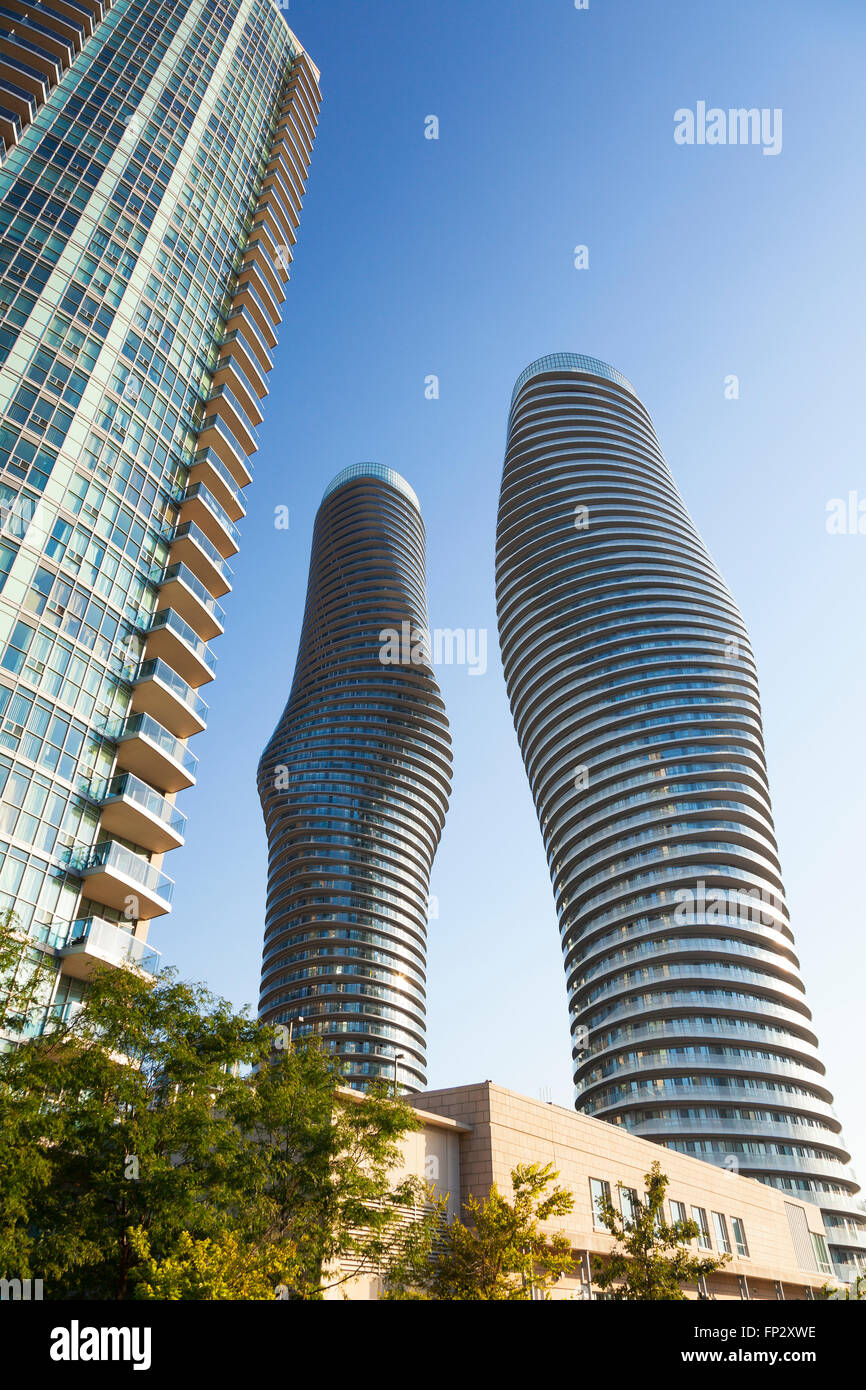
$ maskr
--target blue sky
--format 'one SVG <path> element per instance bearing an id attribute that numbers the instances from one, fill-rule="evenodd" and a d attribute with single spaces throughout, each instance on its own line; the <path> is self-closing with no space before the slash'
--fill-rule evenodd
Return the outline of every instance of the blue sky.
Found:
<path id="1" fill-rule="evenodd" d="M 224 638 L 220 639 L 209 730 L 192 745 L 201 758 L 199 785 L 180 799 L 190 821 L 186 848 L 165 861 L 177 881 L 174 913 L 150 931 L 166 960 L 240 1005 L 257 1001 L 266 877 L 266 846 L 255 787 L 256 762 L 288 698 L 303 607 L 313 519 L 325 484 L 347 463 L 374 458 L 401 471 L 418 491 L 427 524 L 430 613 L 433 627 L 488 628 L 491 661 L 483 678 L 449 666 L 439 673 L 455 740 L 454 796 L 431 887 L 440 902 L 429 940 L 429 1084 L 484 1080 L 572 1104 L 566 997 L 550 881 L 498 664 L 493 577 L 494 529 L 508 406 L 514 378 L 533 357 L 565 349 L 609 360 L 636 384 L 688 506 L 749 623 L 759 667 L 771 785 L 787 892 L 810 1000 L 849 1146 L 866 1177 L 866 1107 L 861 1079 L 866 972 L 862 886 L 866 768 L 862 598 L 866 535 L 828 535 L 826 504 L 853 491 L 866 502 L 863 410 L 864 318 L 862 129 L 866 14 L 859 0 L 726 0 L 593 0 L 584 12 L 567 0 L 293 0 L 287 18 L 322 71 L 323 108 L 303 219 Z M 756 147 L 680 147 L 673 140 L 675 110 L 707 106 L 782 108 L 783 151 L 773 158 Z M 424 139 L 425 116 L 439 117 L 440 140 Z M 275 507 L 290 507 L 290 530 L 274 528 Z M 574 246 L 589 247 L 589 269 L 574 269 Z M 440 377 L 440 399 L 425 400 L 425 377 Z M 739 376 L 740 399 L 724 399 L 727 375 Z"/>

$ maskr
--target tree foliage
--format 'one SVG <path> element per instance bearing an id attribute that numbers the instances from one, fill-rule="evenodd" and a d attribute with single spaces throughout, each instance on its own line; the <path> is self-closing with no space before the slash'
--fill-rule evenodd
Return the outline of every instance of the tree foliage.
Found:
<path id="1" fill-rule="evenodd" d="M 731 1256 L 696 1255 L 688 1245 L 698 1237 L 698 1223 L 688 1220 L 668 1224 L 664 1218 L 664 1199 L 669 1180 L 661 1170 L 660 1160 L 656 1160 L 645 1177 L 645 1200 L 639 1202 L 631 1220 L 621 1216 L 608 1197 L 598 1200 L 597 1209 L 604 1225 L 617 1241 L 613 1251 L 604 1259 L 594 1260 L 594 1281 L 609 1301 L 685 1300 L 684 1284 L 698 1284 L 699 1280 L 721 1268 L 728 1262 Z"/>
<path id="2" fill-rule="evenodd" d="M 573 1210 L 573 1196 L 554 1183 L 558 1175 L 551 1164 L 516 1165 L 511 1174 L 512 1192 L 510 1199 L 493 1184 L 488 1195 L 479 1201 L 473 1194 L 464 1205 L 465 1221 L 459 1218 L 447 1223 L 444 1199 L 430 1194 L 430 1211 L 407 1232 L 388 1273 L 386 1298 L 462 1301 L 520 1301 L 548 1297 L 551 1286 L 574 1265 L 570 1240 L 561 1232 L 550 1235 L 541 1230 L 541 1224 Z"/>
<path id="3" fill-rule="evenodd" d="M 73 1018 L 57 1018 L 51 1028 L 0 1055 L 0 1274 L 43 1278 L 46 1297 L 261 1297 L 268 1279 L 287 1286 L 291 1298 L 317 1298 L 362 1270 L 379 1267 L 414 1195 L 412 1183 L 391 1181 L 403 1136 L 420 1123 L 410 1106 L 379 1093 L 357 1100 L 342 1088 L 338 1064 L 313 1041 L 276 1051 L 277 1034 L 197 985 L 183 983 L 168 971 L 155 981 L 132 970 L 104 969 L 95 973 L 82 1007 Z"/>

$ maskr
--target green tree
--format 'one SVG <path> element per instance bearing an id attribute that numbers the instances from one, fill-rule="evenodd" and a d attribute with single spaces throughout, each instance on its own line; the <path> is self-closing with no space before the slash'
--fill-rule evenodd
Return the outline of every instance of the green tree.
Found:
<path id="1" fill-rule="evenodd" d="M 20 921 L 12 908 L 0 914 L 0 1032 L 16 1040 L 31 1033 L 38 1016 L 43 1016 L 51 993 L 55 973 L 49 958 L 20 926 Z"/>
<path id="2" fill-rule="evenodd" d="M 194 1239 L 188 1232 L 181 1233 L 174 1253 L 159 1260 L 152 1255 L 149 1239 L 140 1226 L 130 1231 L 130 1241 L 137 1260 L 131 1276 L 134 1297 L 144 1300 L 176 1301 L 181 1300 L 274 1300 L 289 1267 L 283 1252 L 251 1245 L 236 1231 L 225 1231 L 215 1238 Z"/>
<path id="3" fill-rule="evenodd" d="M 339 1070 L 314 1038 L 284 1051 L 277 1062 L 262 1067 L 246 1089 L 235 1117 L 244 1132 L 255 1136 L 251 1173 L 256 1199 L 249 1223 L 257 1242 L 292 1248 L 295 1272 L 287 1282 L 292 1299 L 318 1299 L 363 1274 L 375 1274 L 388 1262 L 408 1211 L 412 1211 L 422 1184 L 408 1176 L 395 1183 L 393 1173 L 401 1157 L 403 1136 L 421 1127 L 417 1113 L 401 1099 L 389 1097 L 385 1084 L 375 1085 L 363 1096 L 342 1087 Z"/>
<path id="4" fill-rule="evenodd" d="M 0 1121 L 4 1141 L 0 1145 L 0 1275 L 23 1278 L 39 1277 L 30 1265 L 33 1240 L 29 1222 L 32 1197 L 51 1182 L 52 1167 L 46 1147 L 54 1139 L 57 1127 L 51 1114 L 44 1111 L 40 1092 L 13 1095 L 4 1081 L 0 1062 Z M 9 909 L 0 916 L 0 1037 L 0 1052 L 11 1052 L 16 1044 L 31 1033 L 44 1015 L 54 973 L 44 954 L 21 929 L 16 913 Z"/>
<path id="5" fill-rule="evenodd" d="M 0 1161 L 0 1273 L 44 1279 L 47 1296 L 123 1299 L 161 1287 L 185 1291 L 171 1296 L 225 1296 L 194 1292 L 205 1287 L 260 1287 L 262 1270 L 300 1297 L 319 1297 L 328 1286 L 384 1258 L 411 1186 L 390 1182 L 403 1134 L 419 1122 L 409 1107 L 377 1095 L 359 1104 L 341 1089 L 339 1068 L 313 1043 L 275 1052 L 276 1034 L 198 985 L 182 983 L 169 971 L 155 981 L 133 970 L 97 970 L 75 1018 L 56 1018 L 52 1029 L 0 1055 L 0 1124 L 5 1140 Z M 238 1258 L 226 1240 L 232 1230 L 239 1236 Z"/>
<path id="6" fill-rule="evenodd" d="M 814 1295 L 815 1299 L 821 1301 L 861 1301 L 866 1300 L 866 1272 L 855 1277 L 851 1284 L 844 1286 L 833 1285 L 826 1283 Z"/>
<path id="7" fill-rule="evenodd" d="M 558 1176 L 551 1164 L 516 1165 L 511 1174 L 512 1194 L 510 1199 L 493 1185 L 483 1201 L 471 1196 L 463 1207 L 468 1220 L 456 1219 L 449 1224 L 445 1217 L 446 1199 L 431 1196 L 430 1209 L 404 1236 L 403 1242 L 397 1247 L 388 1272 L 386 1298 L 394 1300 L 418 1299 L 460 1301 L 524 1301 L 535 1297 L 548 1298 L 551 1286 L 574 1267 L 570 1240 L 562 1233 L 548 1235 L 541 1230 L 542 1223 L 573 1210 L 573 1195 L 558 1186 L 551 1187 Z"/>
<path id="8" fill-rule="evenodd" d="M 697 1284 L 700 1279 L 723 1267 L 731 1256 L 697 1256 L 687 1245 L 698 1237 L 698 1223 L 688 1220 L 667 1224 L 664 1219 L 664 1199 L 669 1180 L 661 1170 L 660 1160 L 656 1160 L 645 1177 L 645 1196 L 630 1219 L 624 1218 L 607 1197 L 598 1201 L 597 1208 L 604 1226 L 616 1239 L 617 1244 L 607 1258 L 594 1260 L 594 1281 L 608 1300 L 616 1301 L 685 1300 L 684 1284 Z"/>

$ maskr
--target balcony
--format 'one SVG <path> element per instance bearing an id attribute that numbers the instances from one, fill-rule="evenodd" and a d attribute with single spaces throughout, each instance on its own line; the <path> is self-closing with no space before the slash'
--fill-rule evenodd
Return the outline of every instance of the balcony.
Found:
<path id="1" fill-rule="evenodd" d="M 174 883 L 146 859 L 113 840 L 108 840 L 90 848 L 72 850 L 67 853 L 67 866 L 70 873 L 83 879 L 85 895 L 121 913 L 131 908 L 138 919 L 147 920 L 170 912 Z"/>
<path id="2" fill-rule="evenodd" d="M 246 377 L 253 388 L 259 400 L 263 399 L 268 393 L 268 388 L 262 368 L 255 354 L 242 334 L 235 329 L 224 335 L 220 348 L 221 362 L 227 357 L 231 360 L 240 362 Z M 215 371 L 220 371 L 220 362 Z"/>
<path id="3" fill-rule="evenodd" d="M 39 48 L 22 35 L 4 34 L 0 31 L 0 54 L 14 61 L 20 74 L 24 71 L 41 80 L 43 84 L 47 81 L 50 87 L 56 85 L 62 75 L 60 66 L 45 49 Z M 36 93 L 30 82 L 22 82 L 23 85 Z"/>
<path id="4" fill-rule="evenodd" d="M 142 712 L 104 727 L 105 736 L 118 744 L 117 759 L 118 768 L 130 771 L 163 792 L 171 794 L 195 785 L 198 758 L 184 744 L 148 714 Z"/>
<path id="5" fill-rule="evenodd" d="M 2 105 L 4 93 L 0 88 L 0 135 L 7 149 L 12 147 L 18 143 L 22 132 L 22 122 L 20 117 L 13 111 Z"/>
<path id="6" fill-rule="evenodd" d="M 212 595 L 220 597 L 231 590 L 232 570 L 216 548 L 194 522 L 187 522 L 176 529 L 169 556 L 169 563 L 184 562 L 202 582 Z"/>
<path id="7" fill-rule="evenodd" d="M 31 6 L 29 15 L 17 14 L 5 6 L 0 6 L 0 23 L 10 26 L 0 33 L 4 42 L 15 42 L 30 49 L 35 66 L 43 70 L 41 59 L 55 66 L 59 64 L 58 73 L 69 67 L 75 55 L 75 47 L 46 25 L 31 17 L 35 7 Z"/>
<path id="8" fill-rule="evenodd" d="M 220 504 L 232 521 L 238 521 L 247 513 L 241 490 L 228 470 L 213 450 L 207 449 L 198 452 L 195 456 L 189 475 L 190 484 L 202 482 Z"/>
<path id="9" fill-rule="evenodd" d="M 288 271 L 278 261 L 274 259 L 261 239 L 257 239 L 249 242 L 245 249 L 242 270 L 252 264 L 256 265 L 276 303 L 281 305 L 287 297 L 283 282 L 288 278 Z"/>
<path id="10" fill-rule="evenodd" d="M 24 90 L 42 104 L 47 98 L 49 87 L 44 74 L 23 58 L 6 52 L 0 42 L 0 75 L 5 80 Z"/>
<path id="11" fill-rule="evenodd" d="M 266 373 L 273 369 L 273 360 L 265 339 L 251 316 L 242 304 L 233 304 L 230 309 L 223 342 L 227 342 L 233 334 L 239 334 L 244 342 L 249 345 L 262 371 Z"/>
<path id="12" fill-rule="evenodd" d="M 253 263 L 242 267 L 241 272 L 246 278 L 236 286 L 232 301 L 246 306 L 271 349 L 275 348 L 277 341 L 276 325 L 281 324 L 282 316 L 257 266 Z"/>
<path id="13" fill-rule="evenodd" d="M 252 480 L 252 470 L 246 452 L 226 421 L 216 412 L 205 417 L 200 430 L 197 445 L 198 450 L 211 448 L 225 464 L 240 487 L 246 487 Z"/>
<path id="14" fill-rule="evenodd" d="M 238 440 L 246 457 L 257 451 L 258 445 L 256 434 L 245 409 L 225 381 L 212 387 L 210 396 L 204 405 L 207 415 L 216 414 L 226 423 L 233 436 Z M 256 415 L 262 415 L 256 401 Z"/>
<path id="15" fill-rule="evenodd" d="M 62 3 L 47 4 L 44 0 L 4 0 L 4 11 L 8 15 L 10 11 L 25 19 L 37 21 L 39 28 L 44 35 L 52 34 L 73 48 L 77 54 L 90 31 L 84 24 L 84 13 L 77 13 L 72 5 Z"/>
<path id="16" fill-rule="evenodd" d="M 235 555 L 239 548 L 239 532 L 219 502 L 201 481 L 188 487 L 182 503 L 179 518 L 181 524 L 190 521 L 196 524 L 223 557 Z"/>
<path id="17" fill-rule="evenodd" d="M 129 679 L 133 687 L 131 711 L 147 713 L 179 739 L 187 738 L 203 731 L 207 726 L 208 704 L 166 663 L 156 658 L 142 663 Z"/>
<path id="18" fill-rule="evenodd" d="M 100 829 L 133 843 L 152 853 L 163 853 L 180 847 L 184 841 L 186 817 L 150 786 L 131 773 L 126 772 L 92 785 L 88 794 L 89 798 L 102 808 Z"/>
<path id="19" fill-rule="evenodd" d="M 89 917 L 61 925 L 59 931 L 58 954 L 62 962 L 61 970 L 63 974 L 85 979 L 89 978 L 95 968 L 106 965 L 132 969 L 154 977 L 159 971 L 161 954 L 142 940 L 115 924 L 99 918 Z"/>
<path id="20" fill-rule="evenodd" d="M 164 660 L 189 685 L 196 688 L 214 679 L 217 658 L 194 630 L 173 609 L 165 608 L 156 613 L 151 619 L 146 638 L 144 653 L 145 660 L 155 658 Z"/>
<path id="21" fill-rule="evenodd" d="M 249 365 L 249 357 L 235 352 L 230 355 L 221 357 L 214 371 L 213 382 L 213 390 L 225 386 L 231 391 L 243 415 L 245 428 L 261 425 L 263 418 L 263 412 L 259 403 L 266 390 L 259 391 L 256 382 L 252 381 L 244 368 L 244 364 Z M 257 443 L 254 433 L 251 441 L 257 448 Z M 255 376 L 261 382 L 260 374 L 256 371 Z"/>
<path id="22" fill-rule="evenodd" d="M 249 230 L 249 244 L 261 243 L 267 251 L 273 265 L 277 270 L 282 280 L 288 280 L 290 276 L 290 266 L 292 259 L 292 248 L 277 227 L 273 218 L 268 216 L 266 208 L 260 211 L 256 209 L 255 219 Z"/>
<path id="23" fill-rule="evenodd" d="M 172 609 L 195 630 L 199 637 L 207 641 L 224 633 L 224 610 L 187 566 L 179 562 L 163 569 L 151 572 L 151 581 L 160 587 L 158 602 L 160 606 Z"/>
<path id="24" fill-rule="evenodd" d="M 276 226 L 281 242 L 289 245 L 296 234 L 295 221 L 298 217 L 294 209 L 290 212 L 286 205 L 285 196 L 281 188 L 272 181 L 269 187 L 262 189 L 255 210 L 257 217 L 264 211 L 268 213 Z"/>
<path id="25" fill-rule="evenodd" d="M 24 125 L 28 124 L 36 117 L 37 105 L 31 94 L 18 84 L 9 80 L 0 73 L 0 103 L 4 109 L 6 120 L 11 114 L 18 118 L 19 129 Z"/>

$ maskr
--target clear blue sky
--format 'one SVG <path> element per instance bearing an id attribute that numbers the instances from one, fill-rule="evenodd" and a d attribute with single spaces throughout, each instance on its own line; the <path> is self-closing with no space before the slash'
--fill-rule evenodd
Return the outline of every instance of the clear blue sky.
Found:
<path id="1" fill-rule="evenodd" d="M 193 742 L 202 764 L 198 787 L 180 799 L 189 817 L 188 845 L 165 862 L 177 881 L 175 913 L 150 932 L 166 959 L 239 1005 L 257 1001 L 267 853 L 255 787 L 256 762 L 288 698 L 303 607 L 313 518 L 326 482 L 347 463 L 375 458 L 401 471 L 418 491 L 427 524 L 431 625 L 489 629 L 489 674 L 441 670 L 455 747 L 454 796 L 432 883 L 441 908 L 429 940 L 429 1083 L 441 1086 L 486 1079 L 572 1104 L 566 998 L 551 885 L 498 664 L 493 577 L 494 529 L 508 405 L 514 378 L 532 358 L 556 349 L 590 353 L 617 365 L 637 386 L 694 518 L 746 616 L 759 662 L 770 775 L 786 885 L 803 969 L 839 1114 L 866 1179 L 864 1057 L 864 633 L 862 604 L 866 536 L 826 534 L 826 502 L 856 489 L 865 500 L 863 91 L 866 21 L 862 0 L 592 0 L 586 12 L 563 0 L 292 0 L 287 19 L 322 70 L 323 108 L 296 258 L 224 638 L 220 639 L 209 730 Z M 707 105 L 783 108 L 783 150 L 776 158 L 751 147 L 678 147 L 673 138 L 675 109 Z M 724 400 L 724 378 L 740 377 L 740 400 Z M 440 141 L 424 140 L 427 115 L 440 117 Z M 589 270 L 573 268 L 575 245 L 589 246 Z M 425 377 L 440 376 L 440 400 L 425 400 Z M 274 529 L 276 506 L 290 507 L 290 530 Z"/>

